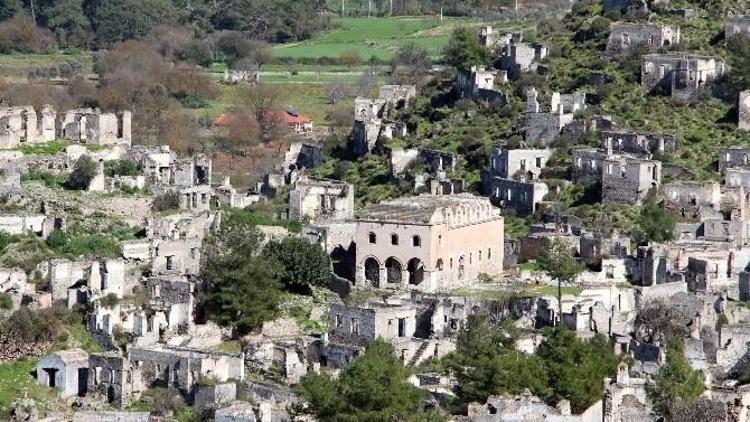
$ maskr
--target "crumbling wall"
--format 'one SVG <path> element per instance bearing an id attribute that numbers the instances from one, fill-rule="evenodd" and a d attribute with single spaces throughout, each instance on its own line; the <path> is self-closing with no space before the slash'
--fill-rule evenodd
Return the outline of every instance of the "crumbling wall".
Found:
<path id="1" fill-rule="evenodd" d="M 47 105 L 37 113 L 32 106 L 10 107 L 0 108 L 0 149 L 10 149 L 15 148 L 22 144 L 32 144 L 49 142 L 55 140 L 55 118 L 56 114 L 54 110 L 51 106 Z"/>
<path id="2" fill-rule="evenodd" d="M 104 113 L 97 109 L 86 108 L 67 111 L 62 119 L 58 132 L 59 138 L 97 145 L 107 145 L 122 144 L 131 145 L 132 141 L 131 130 L 132 115 L 130 111 L 122 111 L 118 113 Z"/>
<path id="3" fill-rule="evenodd" d="M 738 146 L 732 146 L 730 147 L 723 147 L 719 148 L 719 171 L 723 172 L 728 168 L 743 167 L 747 168 L 750 164 L 750 147 Z"/>
<path id="4" fill-rule="evenodd" d="M 739 93 L 738 102 L 738 128 L 741 130 L 750 130 L 750 91 L 743 91 Z"/>
<path id="5" fill-rule="evenodd" d="M 725 37 L 729 39 L 736 36 L 741 36 L 750 37 L 750 16 L 736 16 L 734 17 L 730 17 L 725 24 Z"/>
<path id="6" fill-rule="evenodd" d="M 633 158 L 611 157 L 604 161 L 604 167 L 602 175 L 602 202 L 617 202 L 640 203 L 645 199 L 651 189 L 658 189 L 661 182 L 661 162 L 653 160 L 641 160 Z"/>
<path id="7" fill-rule="evenodd" d="M 572 153 L 573 164 L 571 170 L 572 179 L 575 181 L 585 180 L 590 181 L 601 181 L 603 163 L 606 157 L 606 153 L 600 150 L 590 149 L 575 149 Z"/>
<path id="8" fill-rule="evenodd" d="M 483 175 L 483 181 L 485 192 L 490 198 L 493 204 L 503 207 L 507 207 L 513 209 L 519 215 L 526 215 L 533 214 L 536 209 L 537 204 L 542 201 L 544 197 L 549 191 L 548 185 L 542 183 L 528 182 Z"/>
<path id="9" fill-rule="evenodd" d="M 605 56 L 610 58 L 621 57 L 634 50 L 639 49 L 644 49 L 650 52 L 654 52 L 661 47 L 677 46 L 680 42 L 680 32 L 679 27 L 675 29 L 662 24 L 653 24 L 649 23 L 639 24 L 622 24 L 611 25 L 609 38 L 605 52 Z"/>

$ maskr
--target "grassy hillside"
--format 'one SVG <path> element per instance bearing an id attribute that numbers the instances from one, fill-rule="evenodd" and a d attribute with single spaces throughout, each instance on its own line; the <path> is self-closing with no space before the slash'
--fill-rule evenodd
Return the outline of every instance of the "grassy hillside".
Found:
<path id="1" fill-rule="evenodd" d="M 346 50 L 356 51 L 364 60 L 374 57 L 383 60 L 389 60 L 401 44 L 413 43 L 424 48 L 435 58 L 439 56 L 443 47 L 447 44 L 451 30 L 457 25 L 481 25 L 481 20 L 464 18 L 445 18 L 441 21 L 436 17 L 396 17 L 392 18 L 342 18 L 334 21 L 338 28 L 322 33 L 311 40 L 299 43 L 278 45 L 273 48 L 274 57 L 306 58 L 337 57 Z"/>

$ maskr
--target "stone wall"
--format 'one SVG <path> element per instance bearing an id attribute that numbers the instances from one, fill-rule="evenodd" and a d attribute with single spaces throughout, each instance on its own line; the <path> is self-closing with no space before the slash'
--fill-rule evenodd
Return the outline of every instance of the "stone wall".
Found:
<path id="1" fill-rule="evenodd" d="M 750 130 L 750 91 L 743 91 L 739 93 L 738 102 L 738 128 L 741 130 Z"/>
<path id="2" fill-rule="evenodd" d="M 724 172 L 727 168 L 744 167 L 746 168 L 750 166 L 750 147 L 736 146 L 732 146 L 730 147 L 723 147 L 719 148 L 719 171 Z"/>
<path id="3" fill-rule="evenodd" d="M 375 339 L 375 311 L 372 309 L 367 309 L 336 303 L 330 303 L 329 339 L 333 343 L 357 347 L 364 347 Z"/>
<path id="4" fill-rule="evenodd" d="M 0 149 L 10 149 L 15 148 L 22 144 L 33 144 L 49 142 L 55 140 L 55 122 L 56 114 L 54 110 L 51 106 L 47 105 L 41 110 L 37 112 L 30 106 L 0 108 Z"/>
<path id="5" fill-rule="evenodd" d="M 489 196 L 492 203 L 499 206 L 513 209 L 519 215 L 523 216 L 533 214 L 536 209 L 537 204 L 541 202 L 549 191 L 548 186 L 543 183 L 527 182 L 488 176 L 484 178 L 485 192 Z"/>
<path id="6" fill-rule="evenodd" d="M 728 18 L 725 27 L 725 38 L 729 39 L 735 36 L 741 36 L 750 37 L 750 16 L 737 16 Z"/>
<path id="7" fill-rule="evenodd" d="M 610 58 L 621 57 L 634 50 L 639 49 L 645 49 L 650 52 L 654 52 L 661 47 L 677 46 L 680 42 L 680 33 L 679 26 L 675 29 L 662 24 L 639 24 L 619 23 L 611 26 L 609 38 L 605 52 L 605 56 Z"/>
<path id="8" fill-rule="evenodd" d="M 612 131 L 602 131 L 601 136 L 604 149 L 613 153 L 628 153 L 643 156 L 650 154 L 676 151 L 677 146 L 676 139 L 671 135 L 651 133 L 652 134 L 644 134 L 632 132 Z"/>
<path id="9" fill-rule="evenodd" d="M 695 101 L 700 90 L 706 85 L 724 74 L 725 66 L 722 60 L 714 57 L 674 54 L 649 54 L 642 56 L 641 75 L 641 84 L 644 89 L 650 92 L 664 91 L 671 94 L 672 98 L 681 102 L 691 102 Z"/>
<path id="10" fill-rule="evenodd" d="M 132 145 L 131 129 L 132 112 L 128 111 L 123 111 L 119 113 L 104 113 L 97 109 L 87 109 L 68 110 L 62 118 L 58 132 L 59 138 L 97 145 L 106 145 L 121 144 Z"/>
<path id="11" fill-rule="evenodd" d="M 152 422 L 154 419 L 149 412 L 113 411 L 83 411 L 74 413 L 72 418 L 72 422 Z"/>
<path id="12" fill-rule="evenodd" d="M 497 176 L 508 179 L 520 177 L 524 177 L 528 180 L 533 180 L 538 178 L 546 164 L 552 154 L 552 150 L 548 149 L 518 149 L 512 150 L 501 148 L 493 148 L 490 155 L 492 173 Z"/>
<path id="13" fill-rule="evenodd" d="M 646 197 L 651 189 L 658 189 L 661 182 L 661 162 L 653 160 L 645 160 L 623 157 L 610 157 L 604 160 L 602 178 L 602 202 L 612 202 L 641 203 Z"/>
<path id="14" fill-rule="evenodd" d="M 606 153 L 600 150 L 590 149 L 574 149 L 572 152 L 572 160 L 573 164 L 571 168 L 571 176 L 574 181 L 579 181 L 583 180 L 592 181 L 600 181 L 602 176 L 602 169 L 604 161 L 606 157 Z"/>
<path id="15" fill-rule="evenodd" d="M 687 218 L 700 218 L 703 210 L 718 210 L 721 198 L 721 188 L 719 182 L 672 182 L 661 186 L 660 191 L 664 199 L 666 208 L 678 213 Z"/>
<path id="16" fill-rule="evenodd" d="M 141 377 L 140 369 L 132 367 L 130 362 L 127 358 L 120 356 L 118 352 L 107 352 L 103 353 L 93 353 L 89 355 L 89 375 L 88 379 L 89 393 L 104 397 L 108 403 L 118 407 L 127 406 L 137 399 L 144 389 L 140 381 Z"/>

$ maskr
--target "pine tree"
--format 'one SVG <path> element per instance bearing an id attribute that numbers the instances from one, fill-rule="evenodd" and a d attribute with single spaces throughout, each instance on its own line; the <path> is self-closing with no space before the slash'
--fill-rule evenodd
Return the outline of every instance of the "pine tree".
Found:
<path id="1" fill-rule="evenodd" d="M 666 356 L 666 363 L 647 385 L 646 390 L 649 398 L 653 404 L 654 410 L 659 414 L 669 418 L 671 408 L 678 399 L 688 403 L 692 402 L 700 396 L 704 390 L 703 376 L 701 371 L 692 369 L 684 355 L 682 338 L 673 338 L 669 343 Z"/>

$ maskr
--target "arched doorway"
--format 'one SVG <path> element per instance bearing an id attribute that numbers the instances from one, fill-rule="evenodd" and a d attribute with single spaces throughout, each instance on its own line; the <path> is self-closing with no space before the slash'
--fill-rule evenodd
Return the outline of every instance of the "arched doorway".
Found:
<path id="1" fill-rule="evenodd" d="M 424 264 L 419 258 L 413 258 L 407 262 L 407 269 L 409 276 L 408 282 L 413 285 L 418 285 L 423 281 L 424 277 Z"/>
<path id="2" fill-rule="evenodd" d="M 375 287 L 379 287 L 380 281 L 380 264 L 374 257 L 370 257 L 365 260 L 364 266 L 365 278 L 366 282 L 370 284 Z"/>
<path id="3" fill-rule="evenodd" d="M 403 269 L 401 263 L 393 257 L 389 257 L 385 262 L 387 278 L 387 283 L 402 283 Z"/>

